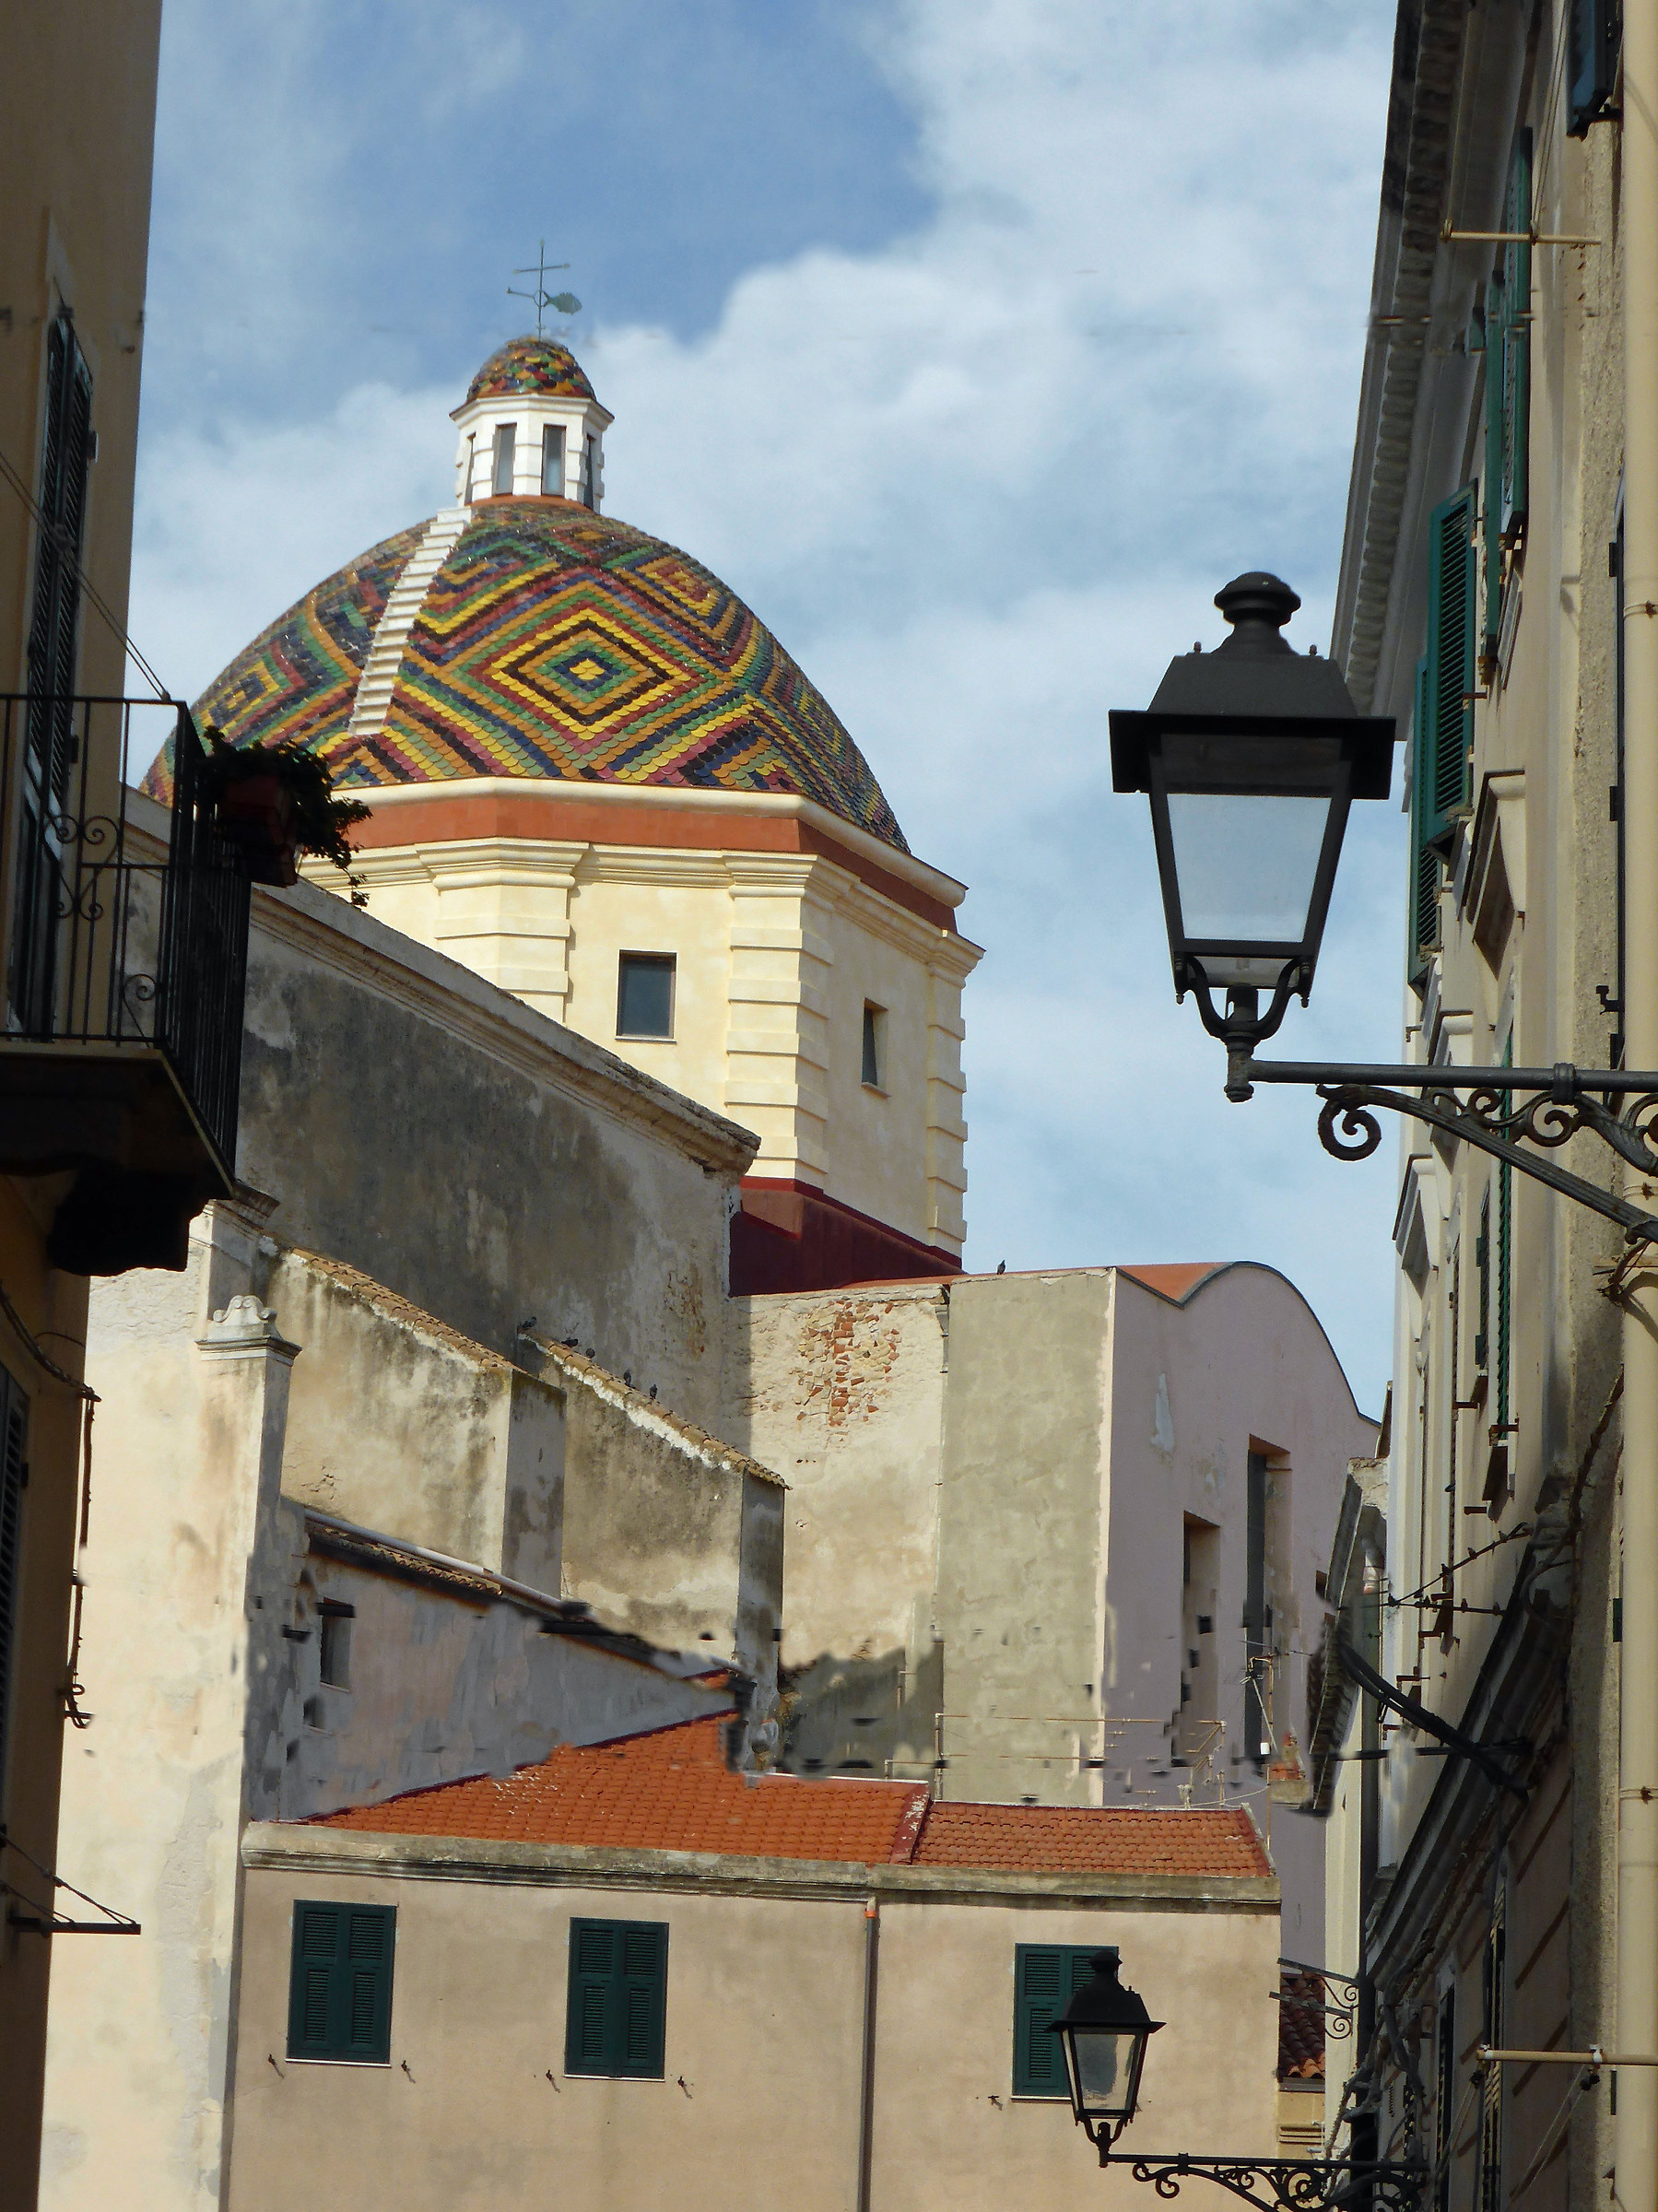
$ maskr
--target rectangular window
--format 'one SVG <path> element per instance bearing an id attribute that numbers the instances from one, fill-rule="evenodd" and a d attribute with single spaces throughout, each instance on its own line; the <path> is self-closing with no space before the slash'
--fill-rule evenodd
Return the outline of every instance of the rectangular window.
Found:
<path id="1" fill-rule="evenodd" d="M 1473 705 L 1476 674 L 1477 565 L 1472 540 L 1476 492 L 1467 487 L 1434 510 L 1430 523 L 1425 699 L 1426 736 L 1417 757 L 1425 782 L 1419 823 L 1420 837 L 1427 844 L 1448 847 L 1470 804 Z"/>
<path id="2" fill-rule="evenodd" d="M 320 1639 L 320 1677 L 324 1686 L 346 1689 L 350 1688 L 350 1659 L 354 1607 L 337 1601 L 323 1600 L 321 1606 Z"/>
<path id="3" fill-rule="evenodd" d="M 1481 1201 L 1478 1233 L 1476 1243 L 1476 1263 L 1477 1282 L 1476 1327 L 1474 1344 L 1475 1367 L 1483 1373 L 1488 1369 L 1491 1266 L 1490 1227 L 1490 1188 L 1488 1181 Z"/>
<path id="4" fill-rule="evenodd" d="M 5 1811 L 7 1736 L 21 1568 L 23 1490 L 27 1480 L 27 1397 L 10 1373 L 0 1366 L 0 1816 Z"/>
<path id="5" fill-rule="evenodd" d="M 882 1088 L 885 1067 L 885 1043 L 886 1010 L 867 1002 L 863 1007 L 862 1039 L 862 1080 L 864 1086 L 874 1088 Z"/>
<path id="6" fill-rule="evenodd" d="M 293 1912 L 288 2057 L 291 2058 L 388 2065 L 396 1908 L 296 1900 Z"/>
<path id="7" fill-rule="evenodd" d="M 1411 835 L 1412 866 L 1409 904 L 1408 982 L 1419 992 L 1424 986 L 1432 955 L 1440 942 L 1439 896 L 1440 865 L 1440 854 L 1425 835 L 1424 825 L 1430 798 L 1432 776 L 1428 743 L 1429 718 L 1427 695 L 1427 656 L 1417 665 L 1412 730 Z"/>
<path id="8" fill-rule="evenodd" d="M 73 696 L 76 684 L 80 571 L 91 441 L 92 379 L 67 313 L 60 313 L 48 329 L 44 428 L 38 489 L 40 514 L 34 550 L 34 571 L 28 652 L 29 764 L 38 792 L 47 804 L 65 801 L 74 753 Z"/>
<path id="9" fill-rule="evenodd" d="M 1063 2098 L 1067 2094 L 1064 2064 L 1058 2038 L 1049 2031 L 1050 2024 L 1064 2011 L 1074 1994 L 1092 1979 L 1091 1960 L 1106 1947 L 1095 1946 L 1023 1945 L 1016 1946 L 1013 2093 L 1016 2097 Z"/>
<path id="10" fill-rule="evenodd" d="M 491 481 L 493 493 L 499 496 L 511 494 L 513 488 L 515 452 L 515 424 L 508 423 L 497 426 L 494 435 L 492 476 Z"/>
<path id="11" fill-rule="evenodd" d="M 664 2072 L 668 1925 L 662 1923 L 573 1919 L 570 1925 L 565 2074 L 629 2078 L 662 2078 Z"/>
<path id="12" fill-rule="evenodd" d="M 674 1033 L 676 955 L 623 952 L 619 957 L 617 1031 L 617 1038 L 672 1040 Z"/>
<path id="13" fill-rule="evenodd" d="M 1245 1635 L 1244 1752 L 1259 1767 L 1264 1764 L 1267 1749 L 1264 1702 L 1264 1676 L 1266 1647 L 1265 1547 L 1268 1467 L 1264 1455 L 1252 1452 L 1247 1458 L 1246 1511 L 1246 1572 L 1243 1624 Z"/>
<path id="14" fill-rule="evenodd" d="M 592 435 L 587 435 L 583 443 L 581 477 L 581 502 L 591 510 L 596 509 L 596 439 Z"/>
<path id="15" fill-rule="evenodd" d="M 565 431 L 561 426 L 547 425 L 543 428 L 541 491 L 547 496 L 565 496 Z"/>
<path id="16" fill-rule="evenodd" d="M 1457 2078 L 1455 2031 L 1454 1986 L 1447 1986 L 1440 1997 L 1437 2025 L 1436 2064 L 1434 2198 L 1435 2212 L 1451 2212 L 1451 2164 L 1454 2148 L 1453 2132 Z"/>
<path id="17" fill-rule="evenodd" d="M 1497 2064 L 1485 2068 L 1480 2088 L 1480 2124 L 1476 2212 L 1500 2212 L 1502 2202 L 1502 2089 L 1505 2066 Z M 1500 1888 L 1497 1893 L 1482 1965 L 1482 2042 L 1489 2048 L 1503 2045 L 1506 1986 L 1505 1894 Z"/>

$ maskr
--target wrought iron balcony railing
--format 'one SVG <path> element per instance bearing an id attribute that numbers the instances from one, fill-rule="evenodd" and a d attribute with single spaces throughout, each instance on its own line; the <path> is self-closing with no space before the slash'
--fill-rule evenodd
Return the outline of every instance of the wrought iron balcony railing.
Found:
<path id="1" fill-rule="evenodd" d="M 216 835 L 204 747 L 187 709 L 175 702 L 0 694 L 0 775 L 6 802 L 4 1025 L 0 1030 L 0 1167 L 17 1172 L 72 1166 L 151 1178 L 152 1203 L 169 1182 L 191 1206 L 233 1187 L 250 899 L 245 864 L 236 848 Z M 129 821 L 125 784 L 170 737 L 173 747 L 173 806 L 165 848 Z"/>

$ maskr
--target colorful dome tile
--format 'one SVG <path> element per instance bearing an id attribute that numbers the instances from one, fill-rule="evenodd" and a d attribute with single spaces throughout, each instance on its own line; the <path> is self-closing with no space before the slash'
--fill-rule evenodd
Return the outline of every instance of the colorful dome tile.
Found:
<path id="1" fill-rule="evenodd" d="M 421 523 L 385 540 L 318 585 L 268 628 L 218 677 L 194 709 L 198 726 L 217 725 L 241 744 L 295 740 L 323 746 L 345 729 L 373 635 L 392 589 L 428 526 Z M 166 804 L 171 797 L 171 740 L 144 778 L 143 790 Z"/>
<path id="2" fill-rule="evenodd" d="M 722 582 L 684 553 L 626 524 L 559 499 L 492 500 L 476 511 L 430 583 L 408 635 L 382 725 L 348 735 L 356 685 L 385 596 L 421 533 L 406 531 L 327 581 L 268 630 L 209 688 L 195 711 L 236 743 L 298 736 L 328 759 L 342 790 L 488 777 L 798 794 L 907 853 L 902 833 L 864 757 L 829 707 L 756 617 Z M 163 759 L 144 787 L 164 799 L 171 780 Z"/>
<path id="3" fill-rule="evenodd" d="M 566 346 L 551 339 L 526 335 L 510 341 L 488 358 L 474 377 L 466 394 L 466 405 L 484 398 L 532 394 L 594 400 L 596 396 L 586 375 Z"/>

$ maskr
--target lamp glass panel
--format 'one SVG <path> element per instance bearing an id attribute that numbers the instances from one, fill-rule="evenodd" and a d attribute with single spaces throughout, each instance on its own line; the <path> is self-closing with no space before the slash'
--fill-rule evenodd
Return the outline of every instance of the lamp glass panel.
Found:
<path id="1" fill-rule="evenodd" d="M 1170 792 L 1167 801 L 1182 918 L 1187 941 L 1299 945 L 1304 938 L 1331 804 L 1330 797 Z"/>
<path id="2" fill-rule="evenodd" d="M 1075 2033 L 1076 2061 L 1082 2103 L 1088 2111 L 1116 2112 L 1123 2111 L 1132 2086 L 1135 2033 L 1114 2031 L 1091 2031 L 1084 2030 Z"/>

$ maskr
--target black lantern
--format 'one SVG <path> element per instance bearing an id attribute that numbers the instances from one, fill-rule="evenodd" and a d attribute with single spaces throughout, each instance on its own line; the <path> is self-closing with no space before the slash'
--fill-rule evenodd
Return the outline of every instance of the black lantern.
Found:
<path id="1" fill-rule="evenodd" d="M 1328 660 L 1296 654 L 1280 632 L 1301 601 L 1279 578 L 1253 571 L 1238 578 L 1215 597 L 1232 632 L 1212 654 L 1196 650 L 1172 661 L 1148 711 L 1110 712 L 1114 789 L 1148 792 L 1177 996 L 1194 992 L 1205 1028 L 1239 1051 L 1276 1030 L 1291 996 L 1310 993 L 1350 800 L 1388 797 L 1394 719 L 1358 717 L 1339 670 Z M 1215 992 L 1227 994 L 1224 1015 L 1214 1005 Z"/>
<path id="2" fill-rule="evenodd" d="M 1089 1960 L 1094 1978 L 1076 1993 L 1065 2013 L 1049 2030 L 1062 2039 L 1074 2117 L 1103 2152 L 1135 2116 L 1147 2039 L 1165 2024 L 1151 2019 L 1139 1994 L 1119 1984 L 1119 1950 L 1108 1947 Z"/>

